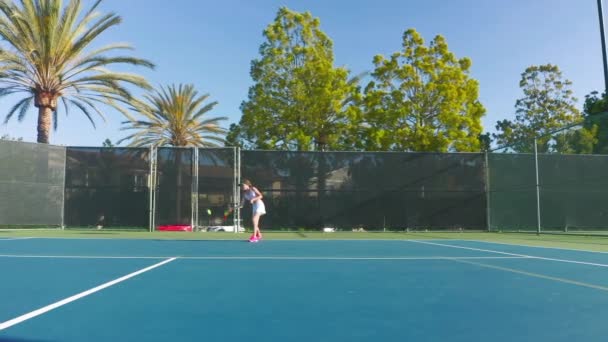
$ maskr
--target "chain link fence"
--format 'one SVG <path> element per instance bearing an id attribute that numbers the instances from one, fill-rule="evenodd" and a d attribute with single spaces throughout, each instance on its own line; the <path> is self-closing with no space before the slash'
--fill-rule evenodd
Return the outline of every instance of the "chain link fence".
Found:
<path id="1" fill-rule="evenodd" d="M 273 230 L 291 230 L 333 228 L 340 230 L 360 229 L 378 231 L 424 230 L 429 229 L 511 231 L 608 231 L 608 210 L 604 205 L 608 200 L 608 156 L 547 152 L 539 153 L 515 153 L 507 150 L 489 153 L 310 152 L 276 151 L 244 151 L 234 148 L 109 148 L 61 147 L 0 140 L 0 227 L 63 227 L 70 228 L 155 230 L 164 225 L 182 225 L 194 230 L 215 230 L 238 231 L 243 225 L 249 227 L 252 209 L 247 205 L 239 211 L 241 177 L 249 179 L 263 194 L 268 214 L 262 218 L 262 228 Z"/>

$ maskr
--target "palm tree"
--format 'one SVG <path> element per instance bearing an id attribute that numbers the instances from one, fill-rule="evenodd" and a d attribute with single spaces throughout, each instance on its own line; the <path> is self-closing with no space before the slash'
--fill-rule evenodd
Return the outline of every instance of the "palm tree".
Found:
<path id="1" fill-rule="evenodd" d="M 106 68 L 110 66 L 125 64 L 154 68 L 153 64 L 145 60 L 127 56 L 122 56 L 118 53 L 132 48 L 126 44 L 113 44 L 92 50 L 88 49 L 92 42 L 108 29 L 121 24 L 122 18 L 113 13 L 102 15 L 96 11 L 102 0 L 97 0 L 89 10 L 83 13 L 82 0 L 72 0 L 64 7 L 61 0 L 21 0 L 19 5 L 11 0 L 0 0 L 0 37 L 8 44 L 8 49 L 0 50 L 0 96 L 23 93 L 28 94 L 10 109 L 5 119 L 6 123 L 17 113 L 19 122 L 23 119 L 33 104 L 38 110 L 38 143 L 49 143 L 51 122 L 56 130 L 58 122 L 58 104 L 62 103 L 67 116 L 70 106 L 83 113 L 95 127 L 93 113 L 105 118 L 97 106 L 102 103 L 129 115 L 122 106 L 133 98 L 126 86 L 131 85 L 147 89 L 151 88 L 143 77 L 128 73 L 114 72 Z"/>
<path id="2" fill-rule="evenodd" d="M 153 91 L 145 95 L 143 100 L 137 100 L 132 103 L 133 110 L 143 116 L 142 120 L 132 119 L 124 122 L 123 130 L 131 130 L 135 132 L 119 141 L 119 145 L 123 141 L 131 140 L 129 146 L 139 147 L 148 146 L 202 147 L 219 147 L 225 139 L 220 135 L 225 135 L 226 131 L 219 126 L 219 122 L 228 119 L 224 117 L 206 118 L 206 114 L 216 106 L 217 102 L 203 103 L 209 98 L 209 94 L 199 95 L 193 85 L 180 85 L 173 85 Z M 175 208 L 168 216 L 176 223 L 184 223 L 188 221 L 187 217 L 182 214 L 183 174 L 180 170 L 188 163 L 183 159 L 184 150 L 175 148 L 173 156 L 173 171 L 177 180 L 169 186 L 176 189 L 174 202 Z"/>
<path id="3" fill-rule="evenodd" d="M 132 130 L 136 131 L 123 139 L 119 142 L 131 140 L 129 146 L 139 147 L 152 145 L 157 146 L 168 146 L 183 147 L 187 146 L 206 147 L 219 147 L 224 141 L 225 129 L 219 126 L 219 122 L 228 119 L 223 117 L 206 118 L 206 114 L 217 105 L 216 101 L 202 105 L 209 98 L 209 94 L 199 95 L 193 85 L 172 85 L 152 92 L 145 95 L 143 100 L 133 101 L 133 110 L 142 115 L 144 120 L 131 119 L 124 122 L 123 130 Z"/>

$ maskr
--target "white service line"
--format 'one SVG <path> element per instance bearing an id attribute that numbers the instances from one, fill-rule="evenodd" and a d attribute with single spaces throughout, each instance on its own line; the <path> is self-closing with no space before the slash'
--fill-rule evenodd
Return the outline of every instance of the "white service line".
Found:
<path id="1" fill-rule="evenodd" d="M 77 294 L 41 308 L 7 321 L 0 323 L 0 331 L 1 331 L 30 319 L 38 316 L 65 305 L 92 294 L 139 275 L 146 272 L 171 262 L 178 259 L 174 257 L 161 262 L 126 275 L 88 290 Z"/>
<path id="2" fill-rule="evenodd" d="M 454 245 L 452 245 L 441 243 L 432 242 L 424 240 L 407 240 L 407 242 L 417 243 L 422 244 L 444 247 L 462 249 L 489 253 L 521 257 L 530 257 L 532 256 L 511 253 L 492 250 L 484 249 L 469 247 Z"/>
<path id="3" fill-rule="evenodd" d="M 347 261 L 386 260 L 390 261 L 393 260 L 397 261 L 400 260 L 440 260 L 463 259 L 479 260 L 490 259 L 521 259 L 524 257 L 506 257 L 478 256 L 462 257 L 444 256 L 394 257 L 317 257 L 309 257 L 305 256 L 301 257 L 283 256 L 237 256 L 233 257 L 227 256 L 203 256 L 199 257 L 180 257 L 180 259 L 201 260 L 317 260 L 324 261 L 343 260 Z"/>
<path id="4" fill-rule="evenodd" d="M 517 269 L 510 268 L 493 265 L 485 264 L 469 260 L 451 260 L 455 262 L 473 265 L 486 268 L 499 270 L 512 273 L 524 275 L 537 278 L 545 279 L 563 283 L 595 289 L 604 291 L 608 291 L 608 287 L 564 278 L 556 277 L 551 276 L 538 273 L 524 271 Z"/>
<path id="5" fill-rule="evenodd" d="M 32 255 L 10 254 L 0 254 L 0 258 L 21 258 L 44 259 L 163 259 L 172 258 L 169 256 L 106 256 L 84 255 Z"/>
<path id="6" fill-rule="evenodd" d="M 417 240 L 403 240 L 409 242 L 422 244 L 433 245 L 443 247 L 453 248 L 491 253 L 506 255 L 523 258 L 542 260 L 566 263 L 585 265 L 601 267 L 608 268 L 608 264 L 595 263 L 564 259 L 550 258 L 529 255 L 521 254 L 510 253 L 493 250 L 484 249 L 476 248 L 454 245 L 445 244 L 441 243 L 435 243 L 427 241 Z"/>
<path id="7" fill-rule="evenodd" d="M 354 261 L 361 260 L 443 260 L 460 259 L 469 260 L 502 259 L 521 259 L 526 257 L 512 256 L 468 256 L 464 257 L 444 256 L 423 256 L 401 257 L 344 257 L 320 256 L 318 257 L 310 256 L 223 256 L 180 256 L 179 259 L 186 260 L 321 260 L 325 260 L 329 261 L 334 260 L 350 260 Z M 0 258 L 13 258 L 60 259 L 161 259 L 170 258 L 167 256 L 110 256 L 62 255 L 36 255 L 0 254 Z"/>
<path id="8" fill-rule="evenodd" d="M 543 249 L 558 250 L 569 251 L 580 252 L 584 252 L 594 254 L 608 254 L 608 252 L 602 251 L 596 251 L 581 249 L 570 248 L 556 247 L 542 246 L 527 244 L 522 244 L 502 242 L 491 241 L 477 240 L 457 240 L 455 241 L 470 242 L 474 242 L 499 245 L 519 247 L 534 248 Z"/>

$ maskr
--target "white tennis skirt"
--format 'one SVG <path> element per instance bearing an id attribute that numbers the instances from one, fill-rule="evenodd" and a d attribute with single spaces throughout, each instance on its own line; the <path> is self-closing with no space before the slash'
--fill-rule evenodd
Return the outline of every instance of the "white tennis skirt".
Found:
<path id="1" fill-rule="evenodd" d="M 266 214 L 266 211 L 265 206 L 263 201 L 259 200 L 255 202 L 254 202 L 252 206 L 253 211 L 253 215 L 260 214 L 258 215 L 262 215 Z"/>

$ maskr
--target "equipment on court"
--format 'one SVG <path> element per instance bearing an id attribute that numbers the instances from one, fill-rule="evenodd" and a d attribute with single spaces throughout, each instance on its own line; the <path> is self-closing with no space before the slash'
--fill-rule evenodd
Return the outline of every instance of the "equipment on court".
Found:
<path id="1" fill-rule="evenodd" d="M 181 232 L 191 232 L 193 231 L 192 226 L 188 225 L 162 225 L 157 227 L 157 231 L 162 231 Z"/>

